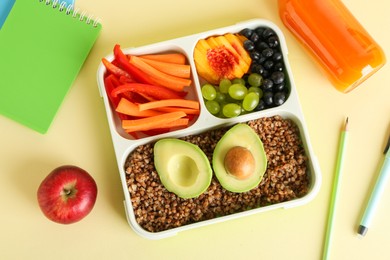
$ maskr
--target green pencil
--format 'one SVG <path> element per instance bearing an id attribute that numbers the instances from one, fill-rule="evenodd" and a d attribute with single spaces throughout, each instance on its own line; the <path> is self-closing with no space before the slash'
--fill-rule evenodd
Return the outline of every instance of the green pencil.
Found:
<path id="1" fill-rule="evenodd" d="M 338 150 L 337 161 L 336 163 L 335 174 L 333 182 L 333 187 L 330 201 L 327 226 L 323 251 L 323 255 L 322 259 L 325 260 L 329 258 L 330 246 L 331 241 L 332 237 L 332 231 L 335 212 L 335 207 L 337 200 L 338 196 L 339 186 L 342 169 L 344 158 L 345 150 L 345 146 L 348 133 L 348 117 L 347 117 L 343 128 L 341 132 Z"/>

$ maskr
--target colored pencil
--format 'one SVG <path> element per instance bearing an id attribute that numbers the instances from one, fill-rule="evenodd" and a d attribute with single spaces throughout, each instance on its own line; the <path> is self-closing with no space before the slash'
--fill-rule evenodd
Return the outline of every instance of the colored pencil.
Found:
<path id="1" fill-rule="evenodd" d="M 341 132 L 340 137 L 336 165 L 332 191 L 331 196 L 328 215 L 327 226 L 323 251 L 323 255 L 322 259 L 324 260 L 329 259 L 330 248 L 333 232 L 334 219 L 336 206 L 339 190 L 344 158 L 346 142 L 348 134 L 348 117 L 347 117 L 343 128 Z"/>

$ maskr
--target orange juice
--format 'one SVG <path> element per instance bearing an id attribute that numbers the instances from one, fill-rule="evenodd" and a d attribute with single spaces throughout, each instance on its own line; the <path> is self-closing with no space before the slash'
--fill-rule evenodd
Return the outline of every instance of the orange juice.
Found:
<path id="1" fill-rule="evenodd" d="M 334 86 L 341 92 L 346 93 L 352 90 L 382 67 L 387 62 L 383 51 L 380 47 L 350 12 L 340 0 L 279 0 L 279 14 L 284 24 L 293 34 L 309 51 L 319 63 Z"/>

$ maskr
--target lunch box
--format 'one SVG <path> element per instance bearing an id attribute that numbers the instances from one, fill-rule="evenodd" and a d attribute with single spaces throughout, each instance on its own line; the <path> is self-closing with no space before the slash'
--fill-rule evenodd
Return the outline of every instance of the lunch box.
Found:
<path id="1" fill-rule="evenodd" d="M 188 90 L 187 99 L 200 100 L 200 113 L 198 117 L 193 119 L 187 128 L 151 136 L 146 136 L 136 139 L 122 129 L 121 122 L 112 106 L 106 93 L 104 85 L 105 66 L 101 63 L 97 72 L 97 80 L 100 93 L 103 99 L 111 135 L 124 194 L 124 207 L 129 224 L 136 233 L 148 239 L 159 239 L 175 235 L 182 231 L 216 223 L 276 209 L 300 206 L 309 203 L 317 194 L 321 185 L 321 175 L 319 165 L 311 144 L 307 128 L 289 63 L 287 46 L 282 32 L 276 25 L 269 21 L 261 19 L 253 19 L 225 27 L 140 47 L 122 49 L 124 53 L 137 55 L 177 51 L 185 54 L 191 67 L 192 75 L 192 85 Z M 138 146 L 156 141 L 163 138 L 177 138 L 201 133 L 213 129 L 260 118 L 276 116 L 292 120 L 299 128 L 300 136 L 308 161 L 307 169 L 310 182 L 309 191 L 305 196 L 288 201 L 247 210 L 245 211 L 198 222 L 159 232 L 150 232 L 144 229 L 137 223 L 134 212 L 126 179 L 125 162 L 130 153 Z M 287 100 L 280 106 L 246 114 L 233 118 L 218 118 L 207 111 L 201 92 L 202 79 L 198 76 L 193 56 L 194 49 L 198 40 L 217 35 L 222 35 L 226 33 L 237 33 L 246 28 L 256 28 L 260 26 L 269 27 L 275 31 L 279 38 L 289 84 L 291 89 Z M 111 62 L 114 57 L 112 53 L 104 57 Z"/>

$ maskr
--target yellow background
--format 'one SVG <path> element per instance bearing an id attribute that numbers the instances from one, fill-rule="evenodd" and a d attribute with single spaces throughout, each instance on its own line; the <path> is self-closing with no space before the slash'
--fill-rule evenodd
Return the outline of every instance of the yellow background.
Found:
<path id="1" fill-rule="evenodd" d="M 77 7 L 99 17 L 103 25 L 101 34 L 47 134 L 41 135 L 1 116 L 0 127 L 0 259 L 294 259 L 313 260 L 321 257 L 338 142 L 340 126 L 347 115 L 350 120 L 350 134 L 347 145 L 345 165 L 341 180 L 340 197 L 337 206 L 331 253 L 331 259 L 390 259 L 389 241 L 390 225 L 390 182 L 387 185 L 371 227 L 363 240 L 357 237 L 356 230 L 365 202 L 374 183 L 379 165 L 383 157 L 382 153 L 390 128 L 390 68 L 388 64 L 357 89 L 348 94 L 341 94 L 333 88 L 304 50 L 282 24 L 277 15 L 277 0 L 189 0 L 185 1 L 173 0 L 160 1 L 156 0 L 133 1 L 123 0 L 100 1 L 86 0 L 76 0 Z M 289 52 L 289 59 L 314 150 L 319 160 L 323 181 L 319 194 L 308 204 L 290 209 L 281 209 L 183 232 L 173 237 L 156 241 L 147 240 L 135 234 L 127 222 L 123 206 L 123 194 L 103 103 L 98 91 L 96 73 L 101 58 L 109 54 L 116 43 L 124 47 L 136 47 L 229 25 L 252 18 L 268 19 L 277 24 L 285 34 Z M 83 221 L 65 226 L 49 221 L 42 214 L 36 201 L 36 191 L 43 178 L 54 168 L 64 164 L 73 164 L 84 168 L 94 176 L 99 189 L 98 198 L 94 209 Z M 390 20 L 390 2 L 383 0 L 364 1 L 344 0 L 346 5 L 383 48 L 389 58 L 390 52 L 390 35 L 387 30 Z"/>

